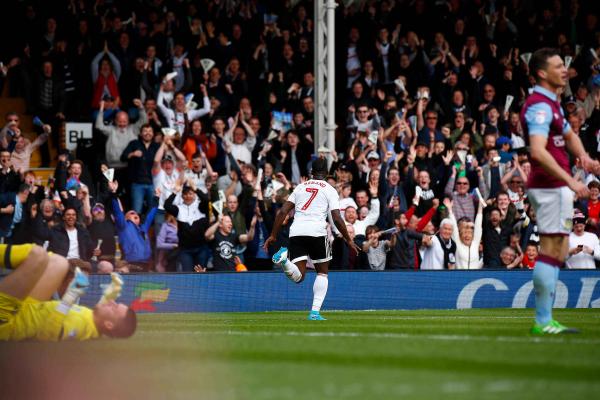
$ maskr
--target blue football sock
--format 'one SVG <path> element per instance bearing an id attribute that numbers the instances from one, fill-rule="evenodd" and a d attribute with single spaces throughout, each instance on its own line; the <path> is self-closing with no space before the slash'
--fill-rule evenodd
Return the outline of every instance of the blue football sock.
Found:
<path id="1" fill-rule="evenodd" d="M 554 279 L 554 289 L 553 291 L 554 293 L 552 307 L 554 307 L 554 305 L 556 297 L 556 290 L 557 284 L 559 277 L 560 268 L 554 268 L 555 272 Z"/>
<path id="2" fill-rule="evenodd" d="M 536 316 L 536 322 L 539 324 L 544 325 L 548 323 L 552 320 L 552 308 L 554 303 L 556 284 L 558 277 L 558 268 L 544 262 L 537 260 L 533 273 L 533 281 L 535 294 Z"/>

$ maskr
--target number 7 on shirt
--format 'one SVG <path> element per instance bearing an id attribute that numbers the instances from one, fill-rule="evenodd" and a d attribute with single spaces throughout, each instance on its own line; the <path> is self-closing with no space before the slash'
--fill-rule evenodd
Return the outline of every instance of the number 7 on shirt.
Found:
<path id="1" fill-rule="evenodd" d="M 315 188 L 306 188 L 306 191 L 310 193 L 311 193 L 310 197 L 308 200 L 301 209 L 301 210 L 305 210 L 308 209 L 308 208 L 318 193 L 319 189 Z"/>

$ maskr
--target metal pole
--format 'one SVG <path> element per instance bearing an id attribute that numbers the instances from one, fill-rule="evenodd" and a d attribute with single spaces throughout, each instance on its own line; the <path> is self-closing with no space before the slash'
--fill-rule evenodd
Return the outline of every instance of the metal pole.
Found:
<path id="1" fill-rule="evenodd" d="M 331 150 L 335 150 L 335 131 L 336 127 L 335 120 L 335 9 L 337 5 L 335 0 L 327 0 L 326 8 L 327 10 L 327 50 L 326 48 L 327 63 L 327 119 L 325 128 L 327 132 L 327 147 Z"/>
<path id="2" fill-rule="evenodd" d="M 325 125 L 325 115 L 327 111 L 325 108 L 325 73 L 325 40 L 324 42 L 325 28 L 323 0 L 314 0 L 314 24 L 315 28 L 314 35 L 314 72 L 315 76 L 314 89 L 314 106 L 315 106 L 313 127 L 314 141 L 314 150 L 316 154 L 318 148 L 325 143 L 325 138 L 323 138 L 323 129 Z"/>

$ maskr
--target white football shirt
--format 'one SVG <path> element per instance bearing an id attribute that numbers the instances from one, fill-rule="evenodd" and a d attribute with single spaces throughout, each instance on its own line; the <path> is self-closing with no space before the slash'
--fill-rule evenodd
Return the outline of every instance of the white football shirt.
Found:
<path id="1" fill-rule="evenodd" d="M 318 237 L 327 235 L 326 229 L 328 213 L 333 210 L 339 209 L 339 196 L 337 192 L 330 184 L 325 181 L 312 179 L 298 185 L 290 195 L 287 200 L 295 204 L 295 210 L 294 219 L 290 229 L 289 236 L 307 236 Z"/>

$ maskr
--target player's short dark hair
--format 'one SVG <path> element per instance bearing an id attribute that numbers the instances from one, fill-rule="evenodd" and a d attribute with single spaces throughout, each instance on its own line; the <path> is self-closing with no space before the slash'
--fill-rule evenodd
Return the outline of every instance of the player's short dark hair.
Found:
<path id="1" fill-rule="evenodd" d="M 313 161 L 311 171 L 312 175 L 321 176 L 326 176 L 328 172 L 327 161 L 326 159 L 322 158 L 317 158 L 317 159 Z"/>
<path id="2" fill-rule="evenodd" d="M 532 56 L 529 62 L 529 70 L 531 75 L 535 78 L 536 82 L 541 81 L 537 73 L 540 70 L 545 70 L 548 65 L 548 59 L 554 56 L 560 55 L 559 50 L 552 48 L 542 48 L 535 51 Z"/>
<path id="3" fill-rule="evenodd" d="M 107 336 L 118 338 L 127 338 L 133 335 L 136 329 L 137 325 L 137 317 L 135 311 L 130 308 L 128 308 L 125 318 L 118 323 L 114 325 L 114 329 L 106 332 Z"/>

